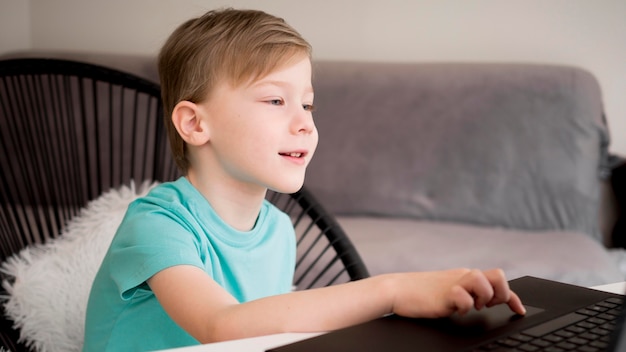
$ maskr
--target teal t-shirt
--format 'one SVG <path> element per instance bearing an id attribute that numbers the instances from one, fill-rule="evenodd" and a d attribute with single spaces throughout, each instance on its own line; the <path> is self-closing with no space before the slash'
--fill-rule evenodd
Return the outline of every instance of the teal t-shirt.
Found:
<path id="1" fill-rule="evenodd" d="M 289 217 L 265 200 L 255 225 L 251 231 L 242 232 L 234 229 L 219 218 L 208 202 L 183 176 L 176 181 L 159 185 L 150 191 L 148 195 L 131 203 L 104 259 L 93 283 L 87 309 L 84 346 L 84 351 L 141 351 L 172 348 L 197 344 L 199 343 L 169 318 L 145 281 L 163 269 L 177 265 L 192 265 L 201 268 L 240 302 L 244 302 L 267 296 L 290 292 L 292 283 L 295 263 L 295 233 Z"/>

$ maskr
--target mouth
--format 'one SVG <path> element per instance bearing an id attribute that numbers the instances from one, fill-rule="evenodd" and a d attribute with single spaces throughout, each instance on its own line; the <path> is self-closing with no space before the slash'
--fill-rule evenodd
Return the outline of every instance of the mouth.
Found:
<path id="1" fill-rule="evenodd" d="M 301 158 L 305 156 L 305 153 L 301 152 L 289 152 L 285 153 L 279 153 L 279 155 L 284 156 L 292 157 L 297 158 Z"/>

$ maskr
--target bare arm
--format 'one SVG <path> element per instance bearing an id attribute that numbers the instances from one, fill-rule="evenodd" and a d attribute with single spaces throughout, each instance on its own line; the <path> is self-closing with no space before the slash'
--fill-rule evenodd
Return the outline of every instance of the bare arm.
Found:
<path id="1" fill-rule="evenodd" d="M 325 331 L 341 328 L 374 319 L 390 313 L 413 317 L 436 317 L 447 316 L 455 312 L 464 313 L 474 307 L 478 309 L 496 304 L 507 303 L 515 313 L 524 314 L 524 309 L 518 297 L 511 291 L 501 270 L 482 271 L 462 269 L 434 272 L 387 274 L 344 284 L 268 297 L 241 304 L 200 269 L 192 266 L 176 266 L 164 270 L 153 276 L 148 283 L 165 310 L 179 325 L 202 343 L 284 332 Z"/>

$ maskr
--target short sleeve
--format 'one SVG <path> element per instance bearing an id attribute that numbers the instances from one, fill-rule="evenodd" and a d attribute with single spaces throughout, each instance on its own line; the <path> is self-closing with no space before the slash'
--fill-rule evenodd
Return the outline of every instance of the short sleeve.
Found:
<path id="1" fill-rule="evenodd" d="M 131 204 L 125 218 L 119 228 L 111 246 L 109 257 L 112 278 L 119 290 L 122 299 L 132 299 L 139 291 L 147 289 L 146 281 L 161 270 L 178 265 L 191 265 L 203 268 L 205 264 L 201 257 L 201 241 L 194 233 L 192 225 L 187 223 L 173 211 L 151 203 L 139 201 Z"/>

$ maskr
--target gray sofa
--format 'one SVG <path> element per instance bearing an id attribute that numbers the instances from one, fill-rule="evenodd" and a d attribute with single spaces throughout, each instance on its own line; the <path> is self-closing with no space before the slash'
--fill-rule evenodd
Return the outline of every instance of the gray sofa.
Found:
<path id="1" fill-rule="evenodd" d="M 320 145 L 307 174 L 306 184 L 339 219 L 340 223 L 353 240 L 372 274 L 400 270 L 430 270 L 461 266 L 481 268 L 502 267 L 511 278 L 530 275 L 584 285 L 594 285 L 625 280 L 619 268 L 622 252 L 618 250 L 609 251 L 613 212 L 609 199 L 602 199 L 602 178 L 609 174 L 612 161 L 608 156 L 609 132 L 603 115 L 602 96 L 597 82 L 591 74 L 578 68 L 549 65 L 444 63 L 436 64 L 343 63 L 318 63 L 315 73 L 316 122 L 320 136 Z"/>
<path id="2" fill-rule="evenodd" d="M 397 270 L 430 270 L 461 266 L 483 268 L 502 267 L 511 278 L 530 275 L 585 285 L 593 285 L 624 280 L 619 268 L 621 251 L 608 252 L 613 212 L 607 199 L 602 198 L 602 178 L 609 174 L 612 161 L 608 155 L 609 134 L 603 114 L 601 91 L 592 74 L 578 68 L 548 65 L 451 63 L 441 64 L 332 63 L 318 64 L 315 75 L 316 122 L 320 135 L 320 145 L 308 172 L 306 184 L 339 219 L 340 223 L 355 243 L 372 274 Z"/>
<path id="3" fill-rule="evenodd" d="M 314 65 L 315 119 L 320 135 L 320 143 L 304 183 L 337 218 L 354 243 L 372 274 L 396 271 L 447 269 L 453 267 L 504 268 L 509 278 L 530 275 L 588 286 L 624 281 L 624 250 L 611 247 L 612 233 L 618 214 L 615 198 L 609 186 L 611 170 L 624 160 L 607 155 L 610 136 L 603 114 L 602 95 L 595 78 L 587 71 L 575 67 L 505 63 L 367 63 L 317 61 Z M 158 81 L 153 57 L 137 57 L 75 53 L 46 53 L 47 56 L 68 58 L 106 65 Z M 41 53 L 20 53 L 14 56 L 41 56 Z"/>

